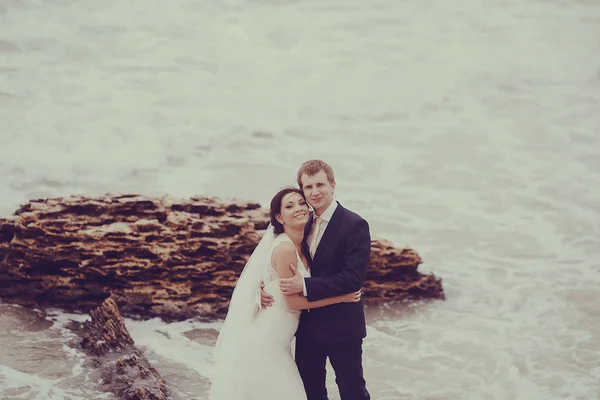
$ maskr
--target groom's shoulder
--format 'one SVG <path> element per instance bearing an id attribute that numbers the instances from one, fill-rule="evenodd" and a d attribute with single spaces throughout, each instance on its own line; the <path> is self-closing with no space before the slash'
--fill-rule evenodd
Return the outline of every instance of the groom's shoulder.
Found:
<path id="1" fill-rule="evenodd" d="M 363 217 L 362 217 L 357 213 L 347 208 L 343 207 L 344 211 L 344 216 L 349 223 L 357 223 L 361 221 L 365 221 L 366 222 Z"/>

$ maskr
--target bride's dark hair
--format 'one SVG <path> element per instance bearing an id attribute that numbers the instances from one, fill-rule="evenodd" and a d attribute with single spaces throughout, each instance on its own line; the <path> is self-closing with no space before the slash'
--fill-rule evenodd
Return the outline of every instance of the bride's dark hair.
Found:
<path id="1" fill-rule="evenodd" d="M 287 187 L 280 190 L 272 199 L 270 205 L 270 222 L 274 229 L 274 234 L 279 234 L 283 233 L 284 229 L 282 224 L 277 220 L 275 216 L 281 213 L 281 202 L 284 196 L 292 192 L 300 194 L 304 198 L 303 192 L 296 188 L 292 187 Z"/>

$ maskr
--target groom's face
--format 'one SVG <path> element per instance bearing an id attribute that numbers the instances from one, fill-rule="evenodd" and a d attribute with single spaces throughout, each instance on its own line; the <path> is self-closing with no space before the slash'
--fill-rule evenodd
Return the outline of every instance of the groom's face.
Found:
<path id="1" fill-rule="evenodd" d="M 335 186 L 335 182 L 329 182 L 329 181 L 325 172 L 321 170 L 316 174 L 311 176 L 304 174 L 301 176 L 302 190 L 309 204 L 314 208 L 317 215 L 321 215 L 329 206 L 333 202 Z"/>

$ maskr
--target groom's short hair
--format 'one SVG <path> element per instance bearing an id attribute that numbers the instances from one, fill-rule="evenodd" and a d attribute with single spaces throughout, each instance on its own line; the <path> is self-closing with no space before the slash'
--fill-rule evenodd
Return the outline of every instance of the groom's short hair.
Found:
<path id="1" fill-rule="evenodd" d="M 310 160 L 303 163 L 300 167 L 297 173 L 297 183 L 302 191 L 302 185 L 301 178 L 303 174 L 310 176 L 314 175 L 321 171 L 324 171 L 330 184 L 335 182 L 334 173 L 332 167 L 327 163 L 321 160 Z"/>

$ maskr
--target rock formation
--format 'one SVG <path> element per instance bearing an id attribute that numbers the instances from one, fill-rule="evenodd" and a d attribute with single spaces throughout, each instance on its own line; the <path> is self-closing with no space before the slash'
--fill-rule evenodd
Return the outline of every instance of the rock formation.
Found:
<path id="1" fill-rule="evenodd" d="M 91 320 L 82 323 L 73 321 L 67 326 L 80 337 L 74 343 L 74 347 L 79 348 L 91 357 L 89 361 L 95 366 L 98 373 L 99 389 L 108 392 L 115 394 L 118 398 L 126 400 L 166 400 L 168 396 L 168 390 L 165 382 L 158 372 L 134 346 L 134 342 L 126 328 L 117 306 L 113 300 L 108 298 L 97 308 L 90 311 Z"/>
<path id="2" fill-rule="evenodd" d="M 191 318 L 212 319 L 224 316 L 235 282 L 268 223 L 266 211 L 258 204 L 245 202 L 231 203 L 213 198 L 193 198 L 188 201 L 177 202 L 166 198 L 149 198 L 132 195 L 92 198 L 77 197 L 57 198 L 32 201 L 20 207 L 10 219 L 0 219 L 0 298 L 15 303 L 58 307 L 71 311 L 89 311 L 111 296 L 124 316 L 147 318 L 158 316 L 168 321 Z M 414 250 L 394 248 L 388 241 L 373 240 L 371 262 L 364 288 L 364 298 L 367 303 L 428 298 L 443 299 L 444 294 L 440 279 L 431 274 L 421 274 L 417 269 L 422 260 Z"/>

